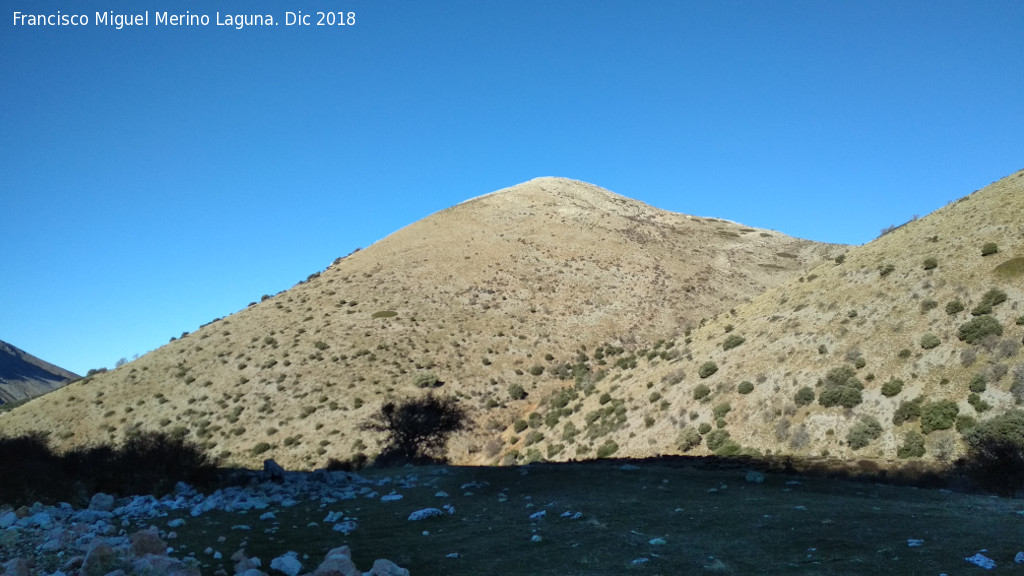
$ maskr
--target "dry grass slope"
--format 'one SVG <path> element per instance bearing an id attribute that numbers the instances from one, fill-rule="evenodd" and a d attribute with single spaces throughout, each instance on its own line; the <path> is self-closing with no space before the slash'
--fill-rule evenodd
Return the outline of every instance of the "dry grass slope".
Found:
<path id="1" fill-rule="evenodd" d="M 950 399 L 968 416 L 988 402 L 994 414 L 1015 403 L 1014 372 L 1021 364 L 1020 258 L 1024 257 L 1024 177 L 1020 172 L 860 248 L 825 245 L 724 221 L 665 212 L 585 183 L 546 177 L 464 202 L 411 225 L 288 290 L 202 328 L 116 370 L 76 383 L 0 416 L 0 434 L 43 428 L 66 445 L 118 440 L 134 428 L 180 429 L 237 464 L 252 465 L 269 456 L 290 467 L 310 468 L 360 452 L 377 453 L 377 438 L 359 427 L 387 400 L 426 393 L 419 385 L 457 396 L 473 415 L 473 428 L 454 439 L 449 456 L 457 463 L 502 463 L 616 456 L 738 450 L 890 460 L 922 419 L 892 425 L 900 401 Z M 820 406 L 821 380 L 836 366 L 849 366 L 863 387 L 861 403 L 849 408 Z M 990 307 L 1004 334 L 967 345 L 956 334 L 992 287 L 1006 293 L 1006 300 Z M 949 459 L 960 447 L 957 433 L 948 429 L 925 434 L 926 459 Z M 849 446 L 849 431 L 867 415 L 881 423 L 881 433 L 856 452 Z M 970 379 L 980 372 L 989 383 L 968 405 Z M 805 385 L 815 393 L 815 402 L 798 407 L 794 394 Z M 905 383 L 894 397 L 881 394 L 883 384 L 897 378 Z M 999 252 L 982 257 L 983 244 L 996 242 Z M 958 299 L 965 309 L 948 315 L 945 306 Z M 938 345 L 921 346 L 926 333 L 939 339 Z"/>

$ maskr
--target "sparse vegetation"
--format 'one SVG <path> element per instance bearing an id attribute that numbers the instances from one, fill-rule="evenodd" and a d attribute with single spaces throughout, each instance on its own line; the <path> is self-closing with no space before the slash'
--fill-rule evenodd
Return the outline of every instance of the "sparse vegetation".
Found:
<path id="1" fill-rule="evenodd" d="M 797 406 L 805 406 L 811 404 L 815 398 L 815 394 L 812 388 L 806 386 L 799 389 L 795 394 L 794 401 Z"/>
<path id="2" fill-rule="evenodd" d="M 921 409 L 921 430 L 923 434 L 928 434 L 936 430 L 945 430 L 953 427 L 959 412 L 959 408 L 956 403 L 951 400 L 938 400 L 924 405 Z"/>
<path id="3" fill-rule="evenodd" d="M 964 310 L 965 306 L 960 300 L 954 299 L 947 303 L 945 307 L 945 310 L 948 315 L 954 315 Z"/>
<path id="4" fill-rule="evenodd" d="M 723 349 L 727 351 L 731 349 L 735 348 L 741 345 L 745 342 L 745 338 L 737 334 L 730 334 L 725 340 L 722 345 Z"/>
<path id="5" fill-rule="evenodd" d="M 825 407 L 842 406 L 846 408 L 852 408 L 858 405 L 863 401 L 862 396 L 863 384 L 856 378 L 854 370 L 848 366 L 842 365 L 829 371 L 822 382 L 823 388 L 818 397 L 819 404 Z"/>
<path id="6" fill-rule="evenodd" d="M 883 384 L 881 391 L 882 394 L 887 397 L 892 397 L 898 395 L 902 391 L 904 384 L 903 380 L 896 379 L 892 379 Z"/>
<path id="7" fill-rule="evenodd" d="M 963 435 L 968 448 L 966 455 L 958 463 L 959 469 L 979 483 L 983 488 L 1009 497 L 1020 491 L 1024 483 L 1024 411 L 1014 410 L 982 422 Z"/>
<path id="8" fill-rule="evenodd" d="M 738 393 L 745 395 L 751 393 L 754 389 L 754 384 L 749 381 L 742 381 L 737 388 Z"/>
<path id="9" fill-rule="evenodd" d="M 928 333 L 921 337 L 920 342 L 921 347 L 926 350 L 935 348 L 941 344 L 941 340 L 934 334 Z"/>
<path id="10" fill-rule="evenodd" d="M 897 448 L 897 457 L 902 459 L 913 458 L 918 458 L 924 456 L 926 452 L 925 447 L 925 437 L 916 431 L 911 430 L 905 434 L 903 444 Z"/>
<path id="11" fill-rule="evenodd" d="M 932 257 L 927 257 L 923 262 L 923 270 L 932 270 L 938 266 L 938 262 L 936 258 Z"/>
<path id="12" fill-rule="evenodd" d="M 988 242 L 982 245 L 981 254 L 983 257 L 998 253 L 998 245 L 993 242 Z"/>
<path id="13" fill-rule="evenodd" d="M 707 385 L 699 384 L 694 388 L 693 395 L 694 400 L 701 400 L 707 397 L 710 393 L 710 389 Z"/>
<path id="14" fill-rule="evenodd" d="M 1007 298 L 1007 294 L 1001 290 L 993 288 L 986 292 L 977 306 L 971 312 L 972 315 L 979 316 L 992 313 L 993 307 L 1005 302 Z"/>

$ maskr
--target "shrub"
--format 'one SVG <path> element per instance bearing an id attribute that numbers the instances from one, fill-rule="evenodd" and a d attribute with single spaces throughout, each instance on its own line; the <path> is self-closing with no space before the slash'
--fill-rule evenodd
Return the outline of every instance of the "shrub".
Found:
<path id="1" fill-rule="evenodd" d="M 716 419 L 721 419 L 725 417 L 731 410 L 731 406 L 728 402 L 724 402 L 714 406 L 713 410 L 713 414 Z"/>
<path id="2" fill-rule="evenodd" d="M 508 388 L 508 394 L 512 400 L 520 400 L 525 399 L 528 395 L 524 388 L 519 384 L 511 384 Z"/>
<path id="3" fill-rule="evenodd" d="M 927 434 L 935 430 L 943 430 L 951 428 L 955 423 L 959 410 L 957 404 L 950 400 L 938 400 L 940 401 L 931 402 L 923 406 L 921 410 L 921 427 L 922 433 Z"/>
<path id="4" fill-rule="evenodd" d="M 1003 332 L 1002 326 L 997 319 L 989 315 L 984 315 L 973 319 L 961 325 L 958 329 L 957 336 L 962 341 L 972 345 L 977 344 L 986 337 L 990 335 L 994 335 L 1001 336 Z"/>
<path id="5" fill-rule="evenodd" d="M 825 407 L 830 407 L 840 405 L 847 408 L 852 408 L 862 403 L 862 393 L 863 385 L 855 376 L 854 370 L 848 366 L 844 365 L 830 370 L 826 375 L 823 382 L 824 388 L 818 395 L 819 404 Z"/>
<path id="6" fill-rule="evenodd" d="M 924 270 L 931 270 L 937 267 L 938 263 L 936 258 L 932 257 L 928 257 L 923 262 L 923 266 Z"/>
<path id="7" fill-rule="evenodd" d="M 997 275 L 1003 278 L 1008 279 L 1015 278 L 1024 275 L 1024 257 L 1015 257 L 1004 262 L 996 266 L 994 270 Z"/>
<path id="8" fill-rule="evenodd" d="M 1012 496 L 1024 486 L 1024 411 L 1014 410 L 980 423 L 963 436 L 968 449 L 964 457 L 957 463 L 958 469 L 979 483 L 984 489 L 1008 496 Z"/>
<path id="9" fill-rule="evenodd" d="M 715 429 L 706 435 L 705 440 L 707 446 L 712 452 L 716 452 L 728 441 L 730 441 L 730 433 L 724 429 Z"/>
<path id="10" fill-rule="evenodd" d="M 878 267 L 879 276 L 886 277 L 895 270 L 895 266 L 892 264 L 886 264 Z"/>
<path id="11" fill-rule="evenodd" d="M 964 434 L 973 429 L 977 424 L 977 420 L 971 416 L 965 415 L 958 415 L 955 425 L 957 432 Z"/>
<path id="12" fill-rule="evenodd" d="M 981 399 L 980 395 L 973 393 L 968 396 L 968 403 L 974 408 L 976 412 L 981 413 L 986 411 L 990 409 L 991 405 Z"/>
<path id="13" fill-rule="evenodd" d="M 694 388 L 693 395 L 694 400 L 700 400 L 706 398 L 710 393 L 710 389 L 707 385 L 699 384 Z"/>
<path id="14" fill-rule="evenodd" d="M 904 437 L 904 441 L 902 445 L 897 448 L 897 457 L 902 459 L 913 458 L 918 458 L 924 456 L 925 452 L 925 439 L 921 434 L 915 431 L 908 431 Z"/>
<path id="15" fill-rule="evenodd" d="M 742 381 L 738 386 L 738 392 L 741 394 L 748 394 L 752 392 L 754 388 L 754 384 L 749 381 Z"/>
<path id="16" fill-rule="evenodd" d="M 737 334 L 732 334 L 726 338 L 722 345 L 723 349 L 727 351 L 731 349 L 739 346 L 745 342 L 745 338 Z"/>
<path id="17" fill-rule="evenodd" d="M 976 393 L 980 393 L 984 392 L 987 388 L 986 380 L 984 376 L 980 374 L 976 374 L 971 380 L 969 384 L 969 388 L 971 392 Z"/>
<path id="18" fill-rule="evenodd" d="M 601 459 L 610 457 L 616 452 L 618 451 L 619 447 L 615 441 L 609 439 L 597 449 L 597 458 Z"/>
<path id="19" fill-rule="evenodd" d="M 979 303 L 971 312 L 973 316 L 979 316 L 991 313 L 994 306 L 996 306 L 1006 301 L 1007 297 L 1006 293 L 998 289 L 993 288 L 986 292 Z"/>
<path id="20" fill-rule="evenodd" d="M 945 310 L 948 315 L 953 315 L 958 313 L 964 310 L 965 308 L 964 304 L 958 299 L 954 299 L 946 304 Z"/>
<path id="21" fill-rule="evenodd" d="M 902 359 L 904 359 L 909 358 L 912 354 L 912 353 L 909 349 L 905 348 L 903 348 L 898 352 L 897 356 Z"/>
<path id="22" fill-rule="evenodd" d="M 536 376 L 540 376 L 544 371 L 544 367 L 540 365 L 533 365 L 528 371 L 531 375 Z"/>
<path id="23" fill-rule="evenodd" d="M 920 310 L 922 314 L 929 312 L 929 311 L 938 307 L 938 301 L 931 299 L 926 299 L 921 302 L 920 306 Z"/>
<path id="24" fill-rule="evenodd" d="M 680 432 L 677 441 L 677 445 L 680 451 L 685 453 L 699 445 L 702 440 L 700 433 L 692 427 L 685 427 Z"/>
<path id="25" fill-rule="evenodd" d="M 376 418 L 367 422 L 363 428 L 384 433 L 385 446 L 377 460 L 378 463 L 401 462 L 444 462 L 444 450 L 449 435 L 464 428 L 466 421 L 466 411 L 452 398 L 435 397 L 431 392 L 424 397 L 406 400 L 400 403 L 388 402 L 382 406 Z"/>
<path id="26" fill-rule="evenodd" d="M 904 384 L 903 380 L 896 379 L 892 379 L 882 385 L 881 392 L 885 397 L 891 397 L 897 395 L 902 391 Z"/>
<path id="27" fill-rule="evenodd" d="M 383 311 L 378 311 L 371 314 L 372 318 L 391 318 L 396 316 L 399 314 L 395 311 L 391 310 L 381 310 Z"/>
<path id="28" fill-rule="evenodd" d="M 518 419 L 513 423 L 513 428 L 516 433 L 520 433 L 524 431 L 528 426 L 527 420 L 522 419 Z"/>
<path id="29" fill-rule="evenodd" d="M 797 391 L 794 397 L 794 401 L 797 406 L 805 406 L 811 404 L 815 398 L 815 392 L 809 387 L 805 386 Z"/>
<path id="30" fill-rule="evenodd" d="M 714 374 L 718 369 L 717 365 L 711 361 L 707 361 L 699 367 L 698 372 L 699 377 L 703 379 L 708 377 Z"/>
<path id="31" fill-rule="evenodd" d="M 702 422 L 698 427 L 698 432 L 703 435 L 703 434 L 707 434 L 712 430 L 712 426 L 706 422 Z"/>
<path id="32" fill-rule="evenodd" d="M 1020 326 L 1024 326 L 1024 315 L 1023 315 L 1021 316 L 1020 316 L 1016 319 L 1015 324 Z"/>
<path id="33" fill-rule="evenodd" d="M 443 386 L 444 382 L 440 381 L 436 375 L 430 372 L 425 372 L 417 375 L 414 381 L 414 385 L 419 388 L 435 388 Z"/>
<path id="34" fill-rule="evenodd" d="M 982 245 L 981 251 L 982 257 L 998 253 L 998 245 L 993 242 L 989 242 Z"/>
<path id="35" fill-rule="evenodd" d="M 882 426 L 874 417 L 868 416 L 864 416 L 849 430 L 847 437 L 847 442 L 851 449 L 857 450 L 866 446 L 872 441 L 880 436 L 882 432 Z"/>
<path id="36" fill-rule="evenodd" d="M 923 349 L 933 349 L 941 344 L 941 340 L 934 334 L 928 333 L 921 337 L 920 344 Z"/>
<path id="37" fill-rule="evenodd" d="M 893 424 L 898 426 L 904 423 L 914 421 L 919 419 L 921 415 L 921 408 L 924 401 L 924 397 L 920 396 L 910 401 L 902 401 L 894 413 L 893 420 Z"/>

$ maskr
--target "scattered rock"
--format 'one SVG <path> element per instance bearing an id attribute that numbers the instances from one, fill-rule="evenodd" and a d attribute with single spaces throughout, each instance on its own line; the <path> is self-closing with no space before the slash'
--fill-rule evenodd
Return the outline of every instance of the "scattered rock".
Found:
<path id="1" fill-rule="evenodd" d="M 264 466 L 263 470 L 266 478 L 271 481 L 280 483 L 284 482 L 285 474 L 285 469 L 272 459 L 266 459 L 264 462 Z"/>
<path id="2" fill-rule="evenodd" d="M 90 510 L 109 512 L 114 508 L 115 498 L 111 495 L 103 493 L 96 493 L 90 500 L 88 508 Z"/>
<path id="3" fill-rule="evenodd" d="M 979 552 L 973 556 L 965 558 L 966 561 L 973 564 L 985 569 L 991 569 L 995 568 L 996 564 L 992 559 L 984 555 Z"/>
<path id="4" fill-rule="evenodd" d="M 919 547 L 923 546 L 924 540 L 922 539 L 907 539 L 907 543 L 908 547 Z"/>
<path id="5" fill-rule="evenodd" d="M 410 576 L 410 572 L 406 569 L 400 567 L 389 560 L 383 559 L 374 560 L 374 563 L 370 571 L 367 576 Z"/>
<path id="6" fill-rule="evenodd" d="M 296 576 L 302 571 L 302 565 L 296 552 L 290 551 L 276 558 L 271 561 L 270 568 L 286 574 L 288 576 Z"/>
<path id="7" fill-rule="evenodd" d="M 765 475 L 758 471 L 752 470 L 748 471 L 745 477 L 746 482 L 753 483 L 762 484 L 765 480 Z"/>
<path id="8" fill-rule="evenodd" d="M 415 511 L 407 518 L 411 521 L 418 521 L 433 517 L 444 515 L 442 510 L 435 508 L 427 508 Z"/>

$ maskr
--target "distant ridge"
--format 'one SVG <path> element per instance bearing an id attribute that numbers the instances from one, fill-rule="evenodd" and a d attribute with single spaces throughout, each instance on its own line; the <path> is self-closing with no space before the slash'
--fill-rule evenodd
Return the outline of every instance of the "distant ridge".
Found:
<path id="1" fill-rule="evenodd" d="M 42 360 L 0 339 L 0 403 L 16 402 L 29 399 L 47 393 L 60 387 L 79 376 L 69 371 Z"/>

